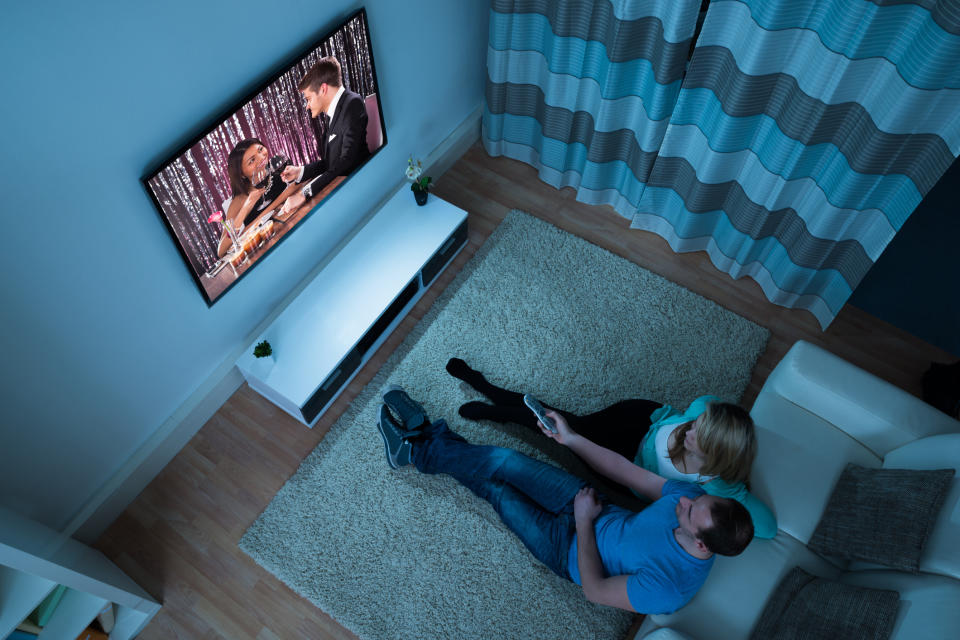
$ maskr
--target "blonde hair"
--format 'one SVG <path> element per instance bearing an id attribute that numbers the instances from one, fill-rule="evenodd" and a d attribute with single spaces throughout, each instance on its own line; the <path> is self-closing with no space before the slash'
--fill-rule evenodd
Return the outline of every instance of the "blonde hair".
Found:
<path id="1" fill-rule="evenodd" d="M 717 476 L 729 483 L 746 482 L 756 455 L 757 447 L 754 424 L 748 412 L 738 405 L 728 403 L 716 402 L 708 404 L 703 419 L 696 432 L 697 444 L 704 454 L 704 462 L 698 473 L 705 476 Z M 693 421 L 680 427 L 667 455 L 673 460 L 679 460 L 685 451 L 684 442 L 687 433 L 692 427 Z"/>

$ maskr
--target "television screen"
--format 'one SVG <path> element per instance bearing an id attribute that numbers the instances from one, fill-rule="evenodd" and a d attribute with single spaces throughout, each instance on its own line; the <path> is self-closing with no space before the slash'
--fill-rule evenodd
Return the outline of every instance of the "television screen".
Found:
<path id="1" fill-rule="evenodd" d="M 387 143 L 365 10 L 360 9 L 315 45 L 300 54 L 253 93 L 223 115 L 193 141 L 142 180 L 148 190 L 208 304 L 212 304 L 288 235 L 305 217 Z"/>

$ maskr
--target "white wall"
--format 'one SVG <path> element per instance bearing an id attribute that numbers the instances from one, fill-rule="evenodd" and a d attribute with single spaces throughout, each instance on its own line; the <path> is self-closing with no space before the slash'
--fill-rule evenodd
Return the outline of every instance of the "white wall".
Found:
<path id="1" fill-rule="evenodd" d="M 0 432 L 0 504 L 54 528 L 62 529 L 132 456 L 245 341 L 272 309 L 356 224 L 358 216 L 399 184 L 408 154 L 425 156 L 482 103 L 488 6 L 486 0 L 388 0 L 266 3 L 247 0 L 174 0 L 163 3 L 110 2 L 7 3 L 0 29 L 3 89 L 0 118 L 4 124 L 0 155 L 0 208 L 4 236 L 0 259 L 0 373 L 3 410 Z M 366 5 L 389 144 L 222 299 L 208 308 L 139 179 L 198 133 L 210 120 L 258 85 L 272 68 L 315 41 L 358 7 Z"/>

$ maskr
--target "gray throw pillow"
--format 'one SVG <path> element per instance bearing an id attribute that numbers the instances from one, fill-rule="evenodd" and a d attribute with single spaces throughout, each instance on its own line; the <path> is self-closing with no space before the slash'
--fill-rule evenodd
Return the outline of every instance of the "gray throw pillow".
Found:
<path id="1" fill-rule="evenodd" d="M 874 469 L 848 464 L 840 476 L 820 521 L 807 546 L 818 554 L 842 561 L 861 560 L 915 573 L 919 571 L 920 557 L 948 492 L 955 469 L 933 470 Z"/>
<path id="2" fill-rule="evenodd" d="M 801 637 L 807 640 L 833 640 L 837 638 L 848 640 L 887 640 L 892 632 L 899 602 L 899 594 L 895 591 L 873 589 L 848 585 L 811 575 L 796 566 L 786 575 L 772 594 L 750 636 L 750 640 L 794 640 Z"/>

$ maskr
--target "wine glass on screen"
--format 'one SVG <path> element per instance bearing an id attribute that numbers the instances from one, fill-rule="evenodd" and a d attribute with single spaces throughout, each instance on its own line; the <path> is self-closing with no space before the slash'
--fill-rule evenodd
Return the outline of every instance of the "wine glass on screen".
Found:
<path id="1" fill-rule="evenodd" d="M 284 169 L 292 164 L 292 160 L 286 155 L 282 153 L 278 153 L 271 158 L 271 162 L 273 164 L 278 175 L 282 174 Z M 285 185 L 293 182 L 293 180 L 288 181 L 284 180 Z"/>
<path id="2" fill-rule="evenodd" d="M 290 159 L 283 153 L 273 155 L 264 166 L 254 172 L 251 181 L 255 188 L 260 189 L 266 189 L 268 193 L 273 184 L 273 177 L 280 174 L 284 168 L 290 164 Z"/>

